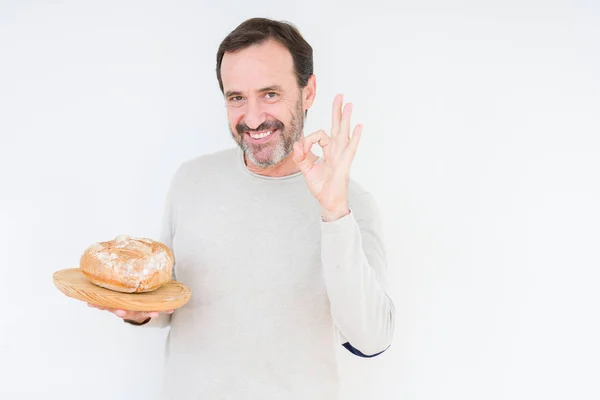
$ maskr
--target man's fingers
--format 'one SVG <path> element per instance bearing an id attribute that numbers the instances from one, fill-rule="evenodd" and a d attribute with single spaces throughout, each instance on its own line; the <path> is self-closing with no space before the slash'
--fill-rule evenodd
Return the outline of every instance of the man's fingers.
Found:
<path id="1" fill-rule="evenodd" d="M 363 125 L 361 123 L 355 127 L 352 136 L 343 156 L 345 160 L 351 163 L 356 153 L 359 144 L 363 129 Z"/>
<path id="2" fill-rule="evenodd" d="M 353 106 L 353 103 L 349 103 L 344 107 L 341 120 L 340 127 L 338 134 L 338 143 L 342 144 L 341 149 L 346 147 L 350 138 L 350 123 Z"/>
<path id="3" fill-rule="evenodd" d="M 331 139 L 322 129 L 314 133 L 295 143 L 293 149 L 294 153 L 293 158 L 294 162 L 298 165 L 302 172 L 306 172 L 311 168 L 313 164 L 307 157 L 313 145 L 317 143 L 320 145 L 323 150 L 325 158 L 328 159 L 329 149 Z"/>
<path id="4" fill-rule="evenodd" d="M 340 128 L 340 124 L 342 116 L 342 112 L 343 94 L 338 94 L 334 99 L 332 110 L 332 125 L 330 134 L 332 138 L 338 137 L 337 136 Z"/>
<path id="5" fill-rule="evenodd" d="M 310 150 L 315 143 L 318 143 L 324 151 L 328 151 L 328 147 L 332 139 L 322 130 L 313 133 L 306 137 L 304 141 L 303 150 L 306 156 Z"/>
<path id="6" fill-rule="evenodd" d="M 155 311 L 147 312 L 135 311 L 119 310 L 115 310 L 114 313 L 118 316 L 122 318 L 129 319 L 149 318 L 155 318 L 159 317 L 159 312 Z"/>
<path id="7" fill-rule="evenodd" d="M 105 311 L 105 310 L 112 311 L 111 309 L 99 306 L 94 304 L 88 303 L 87 303 L 89 307 Z"/>
<path id="8" fill-rule="evenodd" d="M 158 318 L 161 312 L 155 311 L 148 312 L 132 311 L 120 309 L 112 309 L 99 306 L 89 303 L 87 303 L 89 307 L 98 309 L 108 311 L 123 319 L 131 319 L 148 318 L 146 317 L 154 318 Z M 174 310 L 163 311 L 168 314 L 173 314 Z"/>

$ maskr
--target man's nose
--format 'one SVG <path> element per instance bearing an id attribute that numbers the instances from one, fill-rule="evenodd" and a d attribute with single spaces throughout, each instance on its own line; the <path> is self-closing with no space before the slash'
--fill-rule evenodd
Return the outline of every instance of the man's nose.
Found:
<path id="1" fill-rule="evenodd" d="M 256 129 L 266 120 L 265 115 L 259 102 L 255 100 L 249 100 L 247 103 L 247 107 L 245 116 L 244 121 L 250 129 Z"/>

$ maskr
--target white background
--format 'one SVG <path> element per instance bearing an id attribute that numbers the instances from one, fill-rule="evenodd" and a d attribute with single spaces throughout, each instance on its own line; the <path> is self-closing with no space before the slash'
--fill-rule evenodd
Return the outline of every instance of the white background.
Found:
<path id="1" fill-rule="evenodd" d="M 77 266 L 81 251 L 94 241 L 108 239 L 119 233 L 157 236 L 166 187 L 175 167 L 188 158 L 232 146 L 214 71 L 215 52 L 223 37 L 246 17 L 264 16 L 293 21 L 314 47 L 318 94 L 307 123 L 307 133 L 330 126 L 331 100 L 340 91 L 355 104 L 354 122 L 366 125 L 352 174 L 378 197 L 385 220 L 392 294 L 397 310 L 397 331 L 393 346 L 379 358 L 363 360 L 341 351 L 343 400 L 374 399 L 432 400 L 437 399 L 600 399 L 599 291 L 600 193 L 600 5 L 597 1 L 397 2 L 334 2 L 230 1 L 212 5 L 198 1 L 0 1 L 0 172 L 1 176 L 0 251 L 0 399 L 152 399 L 158 387 L 165 331 L 139 330 L 63 295 L 51 284 L 53 271 Z"/>

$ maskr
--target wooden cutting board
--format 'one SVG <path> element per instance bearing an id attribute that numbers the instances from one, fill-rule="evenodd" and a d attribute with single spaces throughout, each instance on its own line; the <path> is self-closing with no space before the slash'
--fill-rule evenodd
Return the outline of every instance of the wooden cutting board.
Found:
<path id="1" fill-rule="evenodd" d="M 63 293 L 69 297 L 102 307 L 135 311 L 164 311 L 173 310 L 181 307 L 187 303 L 191 296 L 191 290 L 185 285 L 176 281 L 172 281 L 151 292 L 139 293 L 123 293 L 107 289 L 96 285 L 87 280 L 79 268 L 72 268 L 58 271 L 53 274 L 54 285 Z"/>

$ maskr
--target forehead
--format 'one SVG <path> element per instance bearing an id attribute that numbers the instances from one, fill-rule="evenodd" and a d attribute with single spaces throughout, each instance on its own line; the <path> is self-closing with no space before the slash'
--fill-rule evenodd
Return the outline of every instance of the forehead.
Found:
<path id="1" fill-rule="evenodd" d="M 231 53 L 225 53 L 221 66 L 221 75 L 225 92 L 230 91 L 252 91 L 262 87 L 276 85 L 280 85 L 286 87 L 295 83 L 295 78 L 293 60 L 291 54 L 286 47 L 275 41 L 270 40 L 258 45 L 253 45 L 247 48 Z"/>

